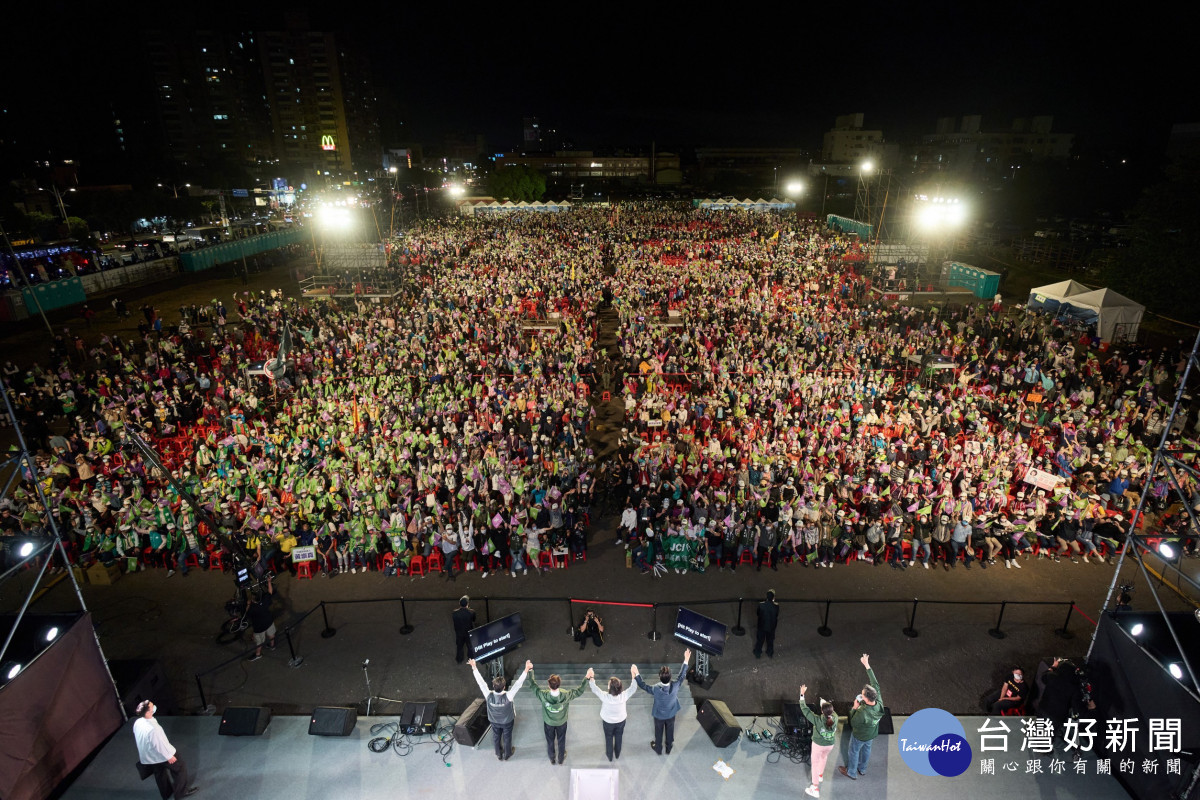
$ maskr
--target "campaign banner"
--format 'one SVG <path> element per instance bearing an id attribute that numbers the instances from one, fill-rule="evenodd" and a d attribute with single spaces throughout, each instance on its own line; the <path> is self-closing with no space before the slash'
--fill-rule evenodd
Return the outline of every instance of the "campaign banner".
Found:
<path id="1" fill-rule="evenodd" d="M 291 552 L 293 563 L 309 562 L 316 561 L 316 552 L 314 546 L 298 546 L 293 548 Z"/>
<path id="2" fill-rule="evenodd" d="M 1029 468 L 1023 478 L 1024 482 L 1032 484 L 1040 488 L 1050 491 L 1054 490 L 1063 479 L 1060 477 L 1048 472 L 1034 468 Z"/>

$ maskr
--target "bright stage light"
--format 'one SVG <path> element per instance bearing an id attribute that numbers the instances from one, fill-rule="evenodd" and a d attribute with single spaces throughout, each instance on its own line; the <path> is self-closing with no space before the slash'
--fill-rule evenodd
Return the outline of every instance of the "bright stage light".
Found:
<path id="1" fill-rule="evenodd" d="M 47 630 L 45 634 L 45 642 L 53 642 L 57 637 L 59 633 L 59 629 L 57 626 L 53 626 Z"/>
<path id="2" fill-rule="evenodd" d="M 350 210 L 344 206 L 322 206 L 318 212 L 318 220 L 323 227 L 334 229 L 342 229 L 350 227 L 352 223 Z"/>
<path id="3" fill-rule="evenodd" d="M 1169 542 L 1164 541 L 1160 543 L 1157 549 L 1159 554 L 1166 559 L 1172 559 L 1176 556 L 1174 549 Z"/>
<path id="4" fill-rule="evenodd" d="M 799 181 L 791 181 L 786 184 L 785 191 L 789 196 L 795 196 L 801 194 L 804 189 L 803 183 Z"/>
<path id="5" fill-rule="evenodd" d="M 32 542 L 25 542 L 20 546 L 19 550 L 19 554 L 21 558 L 27 557 L 33 552 L 34 546 Z"/>
<path id="6" fill-rule="evenodd" d="M 16 677 L 22 669 L 22 665 L 15 662 L 6 674 L 6 679 L 11 680 Z"/>
<path id="7" fill-rule="evenodd" d="M 863 173 L 870 172 L 874 169 L 874 165 L 872 161 L 868 160 L 861 163 L 861 169 Z"/>
<path id="8" fill-rule="evenodd" d="M 1131 627 L 1130 634 L 1135 637 L 1140 635 L 1144 629 L 1144 624 L 1138 623 Z"/>
<path id="9" fill-rule="evenodd" d="M 1181 667 L 1176 663 L 1173 663 L 1168 666 L 1169 673 L 1176 679 L 1181 681 L 1183 674 Z"/>

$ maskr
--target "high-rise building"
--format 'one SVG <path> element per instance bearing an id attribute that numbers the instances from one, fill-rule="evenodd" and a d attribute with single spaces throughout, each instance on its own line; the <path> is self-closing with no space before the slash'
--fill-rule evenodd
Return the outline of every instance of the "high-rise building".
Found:
<path id="1" fill-rule="evenodd" d="M 158 113 L 158 125 L 164 152 L 182 167 L 197 169 L 229 165 L 257 171 L 261 165 L 274 162 L 275 153 L 255 35 L 249 32 L 230 33 L 217 31 L 172 29 L 152 32 L 145 37 L 144 55 L 154 82 Z"/>
<path id="2" fill-rule="evenodd" d="M 327 173 L 331 176 L 379 168 L 382 154 L 376 96 L 367 60 L 332 33 L 309 30 L 304 14 L 286 14 L 283 30 L 230 32 L 174 29 L 154 32 L 147 37 L 146 54 L 156 88 L 159 125 L 168 155 L 180 164 L 211 166 L 223 163 L 242 167 L 258 178 L 287 173 L 299 179 Z"/>

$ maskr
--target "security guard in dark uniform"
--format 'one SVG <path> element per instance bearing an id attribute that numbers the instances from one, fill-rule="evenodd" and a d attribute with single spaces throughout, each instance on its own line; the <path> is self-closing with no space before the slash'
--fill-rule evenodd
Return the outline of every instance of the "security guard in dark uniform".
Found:
<path id="1" fill-rule="evenodd" d="M 452 613 L 456 644 L 456 662 L 460 664 L 464 662 L 466 652 L 469 648 L 468 632 L 475 626 L 476 614 L 474 610 L 469 607 L 469 597 L 464 595 L 459 602 L 459 608 Z"/>
<path id="2" fill-rule="evenodd" d="M 765 644 L 768 657 L 773 657 L 775 634 L 779 616 L 779 606 L 775 601 L 775 590 L 768 590 L 765 600 L 758 605 L 757 612 L 756 640 L 753 652 L 756 658 L 760 658 Z"/>

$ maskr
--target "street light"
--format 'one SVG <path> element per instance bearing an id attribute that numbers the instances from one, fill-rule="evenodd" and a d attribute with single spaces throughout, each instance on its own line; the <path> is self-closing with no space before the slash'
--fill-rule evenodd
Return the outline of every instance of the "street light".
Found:
<path id="1" fill-rule="evenodd" d="M 178 189 L 181 188 L 180 185 L 170 184 L 170 187 L 173 191 L 174 197 L 177 199 L 179 196 Z M 182 188 L 190 188 L 192 184 L 188 183 L 182 184 Z M 156 185 L 161 188 L 166 185 L 160 182 Z"/>

